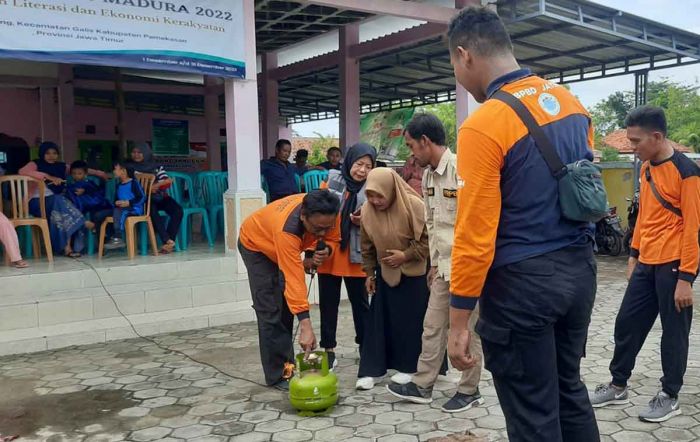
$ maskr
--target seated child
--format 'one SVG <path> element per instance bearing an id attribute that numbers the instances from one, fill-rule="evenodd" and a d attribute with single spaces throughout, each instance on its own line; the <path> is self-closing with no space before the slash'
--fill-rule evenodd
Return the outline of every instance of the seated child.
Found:
<path id="1" fill-rule="evenodd" d="M 144 190 L 137 180 L 134 179 L 134 170 L 121 162 L 116 162 L 114 168 L 114 175 L 118 182 L 113 212 L 114 226 L 114 234 L 112 240 L 104 246 L 108 249 L 114 249 L 126 247 L 123 237 L 127 217 L 134 215 L 138 216 L 144 214 L 145 208 L 146 196 Z"/>
<path id="2" fill-rule="evenodd" d="M 86 162 L 78 160 L 73 162 L 70 166 L 70 171 L 73 182 L 67 186 L 67 196 L 77 209 L 81 211 L 86 217 L 90 216 L 88 225 L 91 229 L 98 230 L 104 219 L 112 214 L 112 205 L 105 196 L 104 189 L 88 179 L 88 166 Z"/>

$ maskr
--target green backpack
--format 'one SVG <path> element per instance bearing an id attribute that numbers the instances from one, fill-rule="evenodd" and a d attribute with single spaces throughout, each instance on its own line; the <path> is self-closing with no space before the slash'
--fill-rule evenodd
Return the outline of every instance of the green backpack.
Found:
<path id="1" fill-rule="evenodd" d="M 503 102 L 513 109 L 528 129 L 549 168 L 551 173 L 558 182 L 559 199 L 562 215 L 569 220 L 583 222 L 597 222 L 607 214 L 608 209 L 607 196 L 600 170 L 589 160 L 579 160 L 573 163 L 564 165 L 551 142 L 525 105 L 517 97 L 502 91 L 497 91 L 493 97 Z"/>

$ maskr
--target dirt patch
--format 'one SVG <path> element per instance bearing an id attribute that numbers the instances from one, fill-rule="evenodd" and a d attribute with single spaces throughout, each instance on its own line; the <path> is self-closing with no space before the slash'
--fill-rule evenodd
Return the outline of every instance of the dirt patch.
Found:
<path id="1" fill-rule="evenodd" d="M 34 435 L 39 429 L 46 428 L 69 435 L 88 425 L 114 422 L 115 417 L 121 410 L 137 405 L 138 401 L 131 399 L 131 392 L 118 390 L 91 390 L 62 394 L 36 395 L 33 390 L 33 383 L 29 381 L 20 381 L 0 378 L 0 391 L 4 392 L 0 403 L 0 428 L 5 435 L 18 435 L 25 437 Z"/>

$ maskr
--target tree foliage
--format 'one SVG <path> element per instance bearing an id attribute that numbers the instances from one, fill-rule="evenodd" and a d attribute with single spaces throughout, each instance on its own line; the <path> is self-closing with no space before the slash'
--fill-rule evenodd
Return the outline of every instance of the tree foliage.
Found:
<path id="1" fill-rule="evenodd" d="M 612 162 L 619 161 L 620 157 L 620 154 L 618 150 L 614 148 L 605 146 L 607 147 L 602 147 L 601 154 L 601 162 Z"/>
<path id="2" fill-rule="evenodd" d="M 311 150 L 309 153 L 308 164 L 313 165 L 317 165 L 327 160 L 327 151 L 330 147 L 337 146 L 338 140 L 330 135 L 323 135 L 317 132 L 314 132 L 315 138 L 311 145 Z"/>
<path id="3" fill-rule="evenodd" d="M 649 82 L 647 92 L 647 103 L 653 105 L 662 107 L 665 111 L 669 130 L 668 137 L 672 140 L 691 147 L 697 151 L 700 149 L 700 103 L 699 86 L 682 84 L 668 79 L 657 81 Z M 596 145 L 599 146 L 604 136 L 616 130 L 624 127 L 624 120 L 626 116 L 634 107 L 634 93 L 630 91 L 617 91 L 598 103 L 590 110 L 597 134 Z"/>
<path id="4" fill-rule="evenodd" d="M 441 103 L 423 106 L 416 109 L 417 113 L 420 112 L 431 113 L 438 117 L 444 125 L 446 133 L 446 144 L 454 153 L 456 150 L 457 127 L 456 120 L 456 102 L 444 102 L 446 103 Z"/>

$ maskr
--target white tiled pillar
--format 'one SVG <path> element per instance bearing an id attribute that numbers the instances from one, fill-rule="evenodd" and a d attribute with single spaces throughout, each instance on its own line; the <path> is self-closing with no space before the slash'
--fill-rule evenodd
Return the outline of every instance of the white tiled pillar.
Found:
<path id="1" fill-rule="evenodd" d="M 265 195 L 261 188 L 260 177 L 260 150 L 257 83 L 256 71 L 254 0 L 244 0 L 245 41 L 246 51 L 246 79 L 226 79 L 224 83 L 227 144 L 227 157 L 229 188 L 224 197 L 226 253 L 238 256 L 237 263 L 238 273 L 245 273 L 246 269 L 237 253 L 238 231 L 244 219 L 265 204 Z"/>

